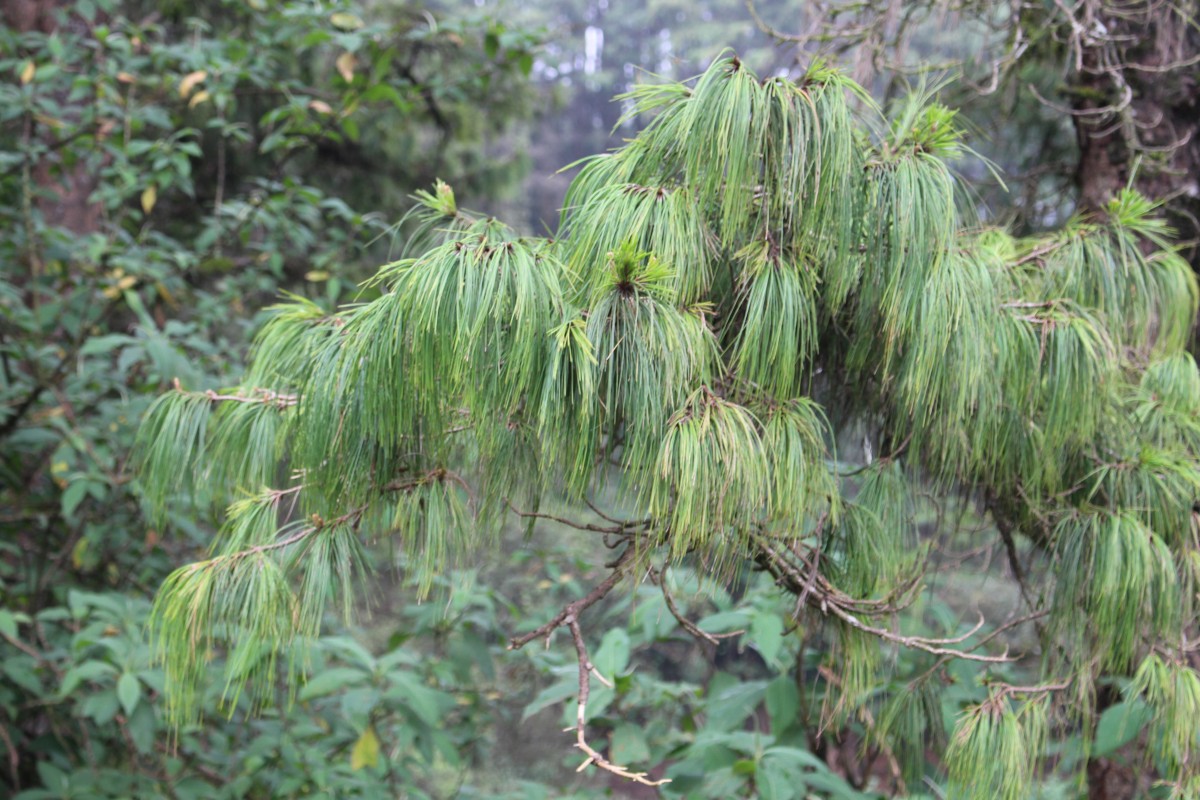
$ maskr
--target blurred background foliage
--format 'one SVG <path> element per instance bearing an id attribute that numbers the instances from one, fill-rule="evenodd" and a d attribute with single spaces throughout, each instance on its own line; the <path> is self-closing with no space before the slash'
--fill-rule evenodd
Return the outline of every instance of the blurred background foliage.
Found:
<path id="1" fill-rule="evenodd" d="M 225 717 L 213 692 L 204 723 L 171 732 L 160 707 L 162 677 L 143 635 L 150 598 L 171 567 L 204 552 L 212 521 L 177 515 L 160 527 L 146 522 L 126 462 L 138 418 L 174 379 L 200 391 L 233 382 L 261 309 L 287 291 L 329 307 L 361 296 L 356 284 L 403 244 L 408 195 L 440 178 L 452 183 L 462 204 L 497 214 L 526 232 L 553 229 L 569 176 L 557 169 L 615 144 L 633 129 L 613 128 L 626 108 L 610 99 L 652 73 L 679 80 L 697 73 L 726 45 L 765 74 L 793 69 L 797 56 L 759 28 L 743 0 L 606 0 L 431 2 L 0 0 L 0 377 L 0 795 L 24 798 L 513 797 L 648 796 L 645 789 L 576 773 L 568 739 L 556 733 L 574 712 L 575 664 L 567 647 L 504 652 L 507 635 L 536 627 L 602 573 L 603 551 L 551 522 L 508 530 L 505 545 L 481 556 L 477 569 L 443 575 L 431 600 L 419 604 L 384 556 L 362 601 L 364 624 L 349 631 L 332 619 L 312 654 L 307 682 L 280 685 L 277 707 L 255 715 L 245 702 Z M 651 764 L 671 797 L 868 798 L 901 781 L 906 756 L 878 746 L 869 716 L 823 728 L 821 687 L 839 643 L 804 640 L 786 627 L 791 605 L 761 574 L 700 593 L 700 577 L 680 569 L 664 576 L 689 614 L 706 632 L 746 632 L 706 647 L 682 630 L 651 584 L 613 598 L 596 612 L 594 659 L 616 687 L 593 691 L 590 724 L 618 763 Z M 989 99 L 956 88 L 952 98 L 984 135 L 972 144 L 1021 190 L 1004 194 L 981 158 L 961 166 L 992 213 L 1023 231 L 1053 226 L 1076 207 L 1078 150 L 1069 118 L 1016 92 Z M 980 603 L 1011 607 L 1017 590 L 995 550 L 964 537 L 975 512 L 927 502 L 917 511 L 923 537 L 945 537 L 945 566 L 913 614 L 940 632 Z M 913 34 L 905 59 L 960 58 L 985 44 L 986 29 L 948 26 L 933 17 Z M 1142 735 L 1144 709 L 1118 702 L 1101 717 L 1091 755 L 1130 760 L 1121 749 Z M 959 710 L 989 696 L 966 672 L 929 709 L 949 731 Z M 1063 54 L 1047 46 L 1019 64 L 1019 80 L 1055 93 Z M 764 0 L 754 8 L 770 24 L 798 30 L 806 18 L 798 3 Z M 896 694 L 930 665 L 908 652 L 893 653 Z M 904 72 L 870 68 L 860 76 L 881 98 L 894 91 Z M 1039 797 L 1072 797 L 1079 789 L 1049 775 Z M 1073 739 L 1057 757 L 1068 775 L 1085 750 Z M 917 783 L 907 796 L 940 796 L 938 788 Z"/>

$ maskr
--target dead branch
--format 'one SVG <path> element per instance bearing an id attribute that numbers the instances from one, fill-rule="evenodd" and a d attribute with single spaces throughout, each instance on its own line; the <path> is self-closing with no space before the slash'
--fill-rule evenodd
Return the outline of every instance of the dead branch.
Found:
<path id="1" fill-rule="evenodd" d="M 590 678 L 593 674 L 604 684 L 611 687 L 612 683 L 596 669 L 591 662 L 578 619 L 579 614 L 607 596 L 626 573 L 636 557 L 636 548 L 631 542 L 617 559 L 609 565 L 611 573 L 585 596 L 565 606 L 554 618 L 530 632 L 509 639 L 508 650 L 516 650 L 535 639 L 544 637 L 548 648 L 553 631 L 565 626 L 572 636 L 579 667 L 579 688 L 577 701 L 576 724 L 566 730 L 575 732 L 575 746 L 585 754 L 586 758 L 576 771 L 581 771 L 592 765 L 625 779 L 649 786 L 657 786 L 668 783 L 669 779 L 651 780 L 646 772 L 634 772 L 623 766 L 614 764 L 591 746 L 586 739 L 586 708 L 590 692 Z"/>
<path id="2" fill-rule="evenodd" d="M 628 534 L 637 528 L 644 528 L 650 524 L 649 520 L 628 521 L 610 520 L 615 524 L 607 526 L 585 523 L 546 513 L 519 510 L 510 500 L 505 501 L 511 511 L 518 516 L 527 519 L 547 519 L 580 530 L 612 534 Z"/>
<path id="3" fill-rule="evenodd" d="M 662 570 L 651 567 L 650 572 L 651 581 L 658 585 L 662 593 L 668 609 L 683 629 L 698 640 L 716 646 L 720 639 L 737 637 L 745 633 L 743 629 L 725 633 L 715 634 L 704 631 L 680 612 L 667 585 L 666 578 L 667 565 L 663 565 Z"/>
<path id="4" fill-rule="evenodd" d="M 848 609 L 855 607 L 844 602 L 849 598 L 841 592 L 828 590 L 823 580 L 816 580 L 806 604 L 827 616 L 832 615 L 851 627 L 890 642 L 936 655 L 987 663 L 1005 663 L 1017 660 L 1006 652 L 997 656 L 981 655 L 971 652 L 972 648 L 963 649 L 946 646 L 961 643 L 979 631 L 986 622 L 983 618 L 965 635 L 948 638 L 933 638 L 900 634 L 865 622 Z M 801 596 L 809 584 L 808 578 L 763 537 L 752 532 L 748 535 L 760 552 L 760 563 L 789 591 Z M 893 613 L 891 608 L 881 605 L 875 614 Z"/>

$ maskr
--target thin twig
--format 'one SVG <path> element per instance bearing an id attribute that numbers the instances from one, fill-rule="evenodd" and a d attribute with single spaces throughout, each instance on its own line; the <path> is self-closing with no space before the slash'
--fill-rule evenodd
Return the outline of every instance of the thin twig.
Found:
<path id="1" fill-rule="evenodd" d="M 715 646 L 719 644 L 720 639 L 737 637 L 745 633 L 744 629 L 717 634 L 710 633 L 703 630 L 681 613 L 667 585 L 666 573 L 667 567 L 665 564 L 661 570 L 651 568 L 650 573 L 652 581 L 658 584 L 668 609 L 683 629 L 698 640 Z"/>
<path id="2" fill-rule="evenodd" d="M 586 739 L 586 707 L 590 692 L 590 678 L 593 674 L 606 685 L 613 686 L 596 669 L 590 660 L 580 627 L 576 618 L 571 616 L 565 622 L 572 636 L 576 651 L 579 667 L 579 690 L 575 726 L 566 730 L 575 732 L 576 738 L 575 746 L 584 752 L 587 757 L 575 771 L 580 772 L 592 765 L 625 779 L 648 786 L 659 786 L 670 782 L 670 779 L 651 780 L 646 772 L 634 772 L 623 766 L 614 764 L 590 745 Z"/>
<path id="3" fill-rule="evenodd" d="M 585 523 L 554 515 L 540 512 L 524 511 L 517 508 L 509 499 L 505 501 L 511 511 L 518 516 L 528 519 L 546 519 L 560 523 L 579 530 L 613 534 L 625 534 L 630 533 L 632 528 L 649 526 L 649 520 L 633 521 L 627 522 L 615 521 L 616 524 L 609 526 L 602 526 L 589 523 Z"/>
<path id="4" fill-rule="evenodd" d="M 20 755 L 9 734 L 7 725 L 0 725 L 0 738 L 6 746 L 9 756 L 9 763 L 12 779 L 12 787 L 14 791 L 19 793 L 21 789 L 20 772 L 19 768 L 20 762 Z"/>
<path id="5" fill-rule="evenodd" d="M 851 627 L 890 642 L 936 655 L 944 655 L 960 659 L 988 663 L 1006 663 L 1018 660 L 1006 653 L 997 656 L 979 655 L 967 649 L 957 649 L 944 646 L 962 642 L 979 631 L 985 622 L 982 615 L 978 624 L 962 636 L 941 639 L 897 634 L 889 630 L 866 623 L 844 608 L 839 596 L 822 590 L 819 586 L 809 601 L 809 606 L 820 609 L 824 615 L 833 615 Z M 760 537 L 750 534 L 761 553 L 769 558 L 765 565 L 778 579 L 783 578 L 789 590 L 799 594 L 807 583 L 805 576 L 799 570 L 773 549 L 769 543 Z"/>
<path id="6" fill-rule="evenodd" d="M 1044 694 L 1064 690 L 1069 687 L 1072 680 L 1068 679 L 1062 682 L 1025 686 L 1018 686 L 1006 684 L 991 684 L 995 687 L 1000 687 L 998 692 L 993 696 L 993 700 L 998 700 L 1009 695 L 1018 694 Z"/>
<path id="7" fill-rule="evenodd" d="M 578 620 L 579 614 L 606 597 L 623 577 L 636 555 L 636 549 L 631 542 L 610 566 L 610 574 L 585 596 L 567 605 L 550 621 L 527 633 L 509 639 L 508 650 L 516 650 L 536 639 L 545 637 L 547 647 L 554 631 L 565 626 L 570 633 L 575 647 L 579 669 L 579 687 L 577 701 L 576 724 L 566 731 L 575 733 L 575 746 L 587 756 L 576 771 L 581 771 L 592 765 L 625 779 L 648 786 L 657 786 L 668 783 L 669 779 L 651 780 L 646 772 L 634 772 L 623 766 L 614 764 L 589 744 L 586 738 L 586 709 L 590 691 L 590 678 L 594 675 L 604 684 L 611 687 L 612 683 L 598 671 L 591 661 Z"/>
<path id="8" fill-rule="evenodd" d="M 636 549 L 630 546 L 612 563 L 609 576 L 589 592 L 586 596 L 567 605 L 551 620 L 530 632 L 510 638 L 507 650 L 519 649 L 535 639 L 545 637 L 547 648 L 549 644 L 549 638 L 556 629 L 565 625 L 568 617 L 574 617 L 607 596 L 623 576 L 625 570 L 633 559 Z"/>

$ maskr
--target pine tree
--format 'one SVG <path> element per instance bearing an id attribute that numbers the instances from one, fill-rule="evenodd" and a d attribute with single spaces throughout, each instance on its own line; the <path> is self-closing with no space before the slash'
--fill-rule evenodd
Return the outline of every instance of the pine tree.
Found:
<path id="1" fill-rule="evenodd" d="M 539 629 L 513 639 L 515 648 L 564 626 L 572 633 L 581 671 L 577 744 L 596 765 L 638 781 L 649 778 L 609 761 L 586 741 L 583 720 L 592 668 L 578 615 L 618 585 L 683 561 L 726 581 L 746 567 L 768 571 L 796 600 L 797 622 L 824 627 L 837 650 L 838 684 L 826 714 L 844 720 L 878 699 L 889 647 L 921 650 L 933 666 L 878 708 L 878 735 L 918 774 L 940 713 L 936 701 L 948 662 L 973 665 L 990 698 L 960 715 L 943 755 L 955 797 L 1027 798 L 1056 733 L 1094 727 L 1097 688 L 1113 677 L 1154 712 L 1150 748 L 1155 766 L 1181 797 L 1200 791 L 1195 721 L 1200 715 L 1200 680 L 1189 664 L 1200 564 L 1193 504 L 1200 492 L 1200 373 L 1185 348 L 1199 304 L 1196 279 L 1147 200 L 1124 190 L 1099 214 L 1072 218 L 1056 233 L 1019 240 L 975 217 L 952 164 L 967 151 L 955 113 L 918 90 L 884 113 L 843 73 L 817 62 L 798 79 L 760 78 L 734 55 L 724 55 L 693 82 L 641 86 L 622 98 L 629 113 L 653 118 L 635 140 L 579 164 L 555 240 L 519 236 L 501 223 L 458 210 L 449 186 L 424 195 L 408 256 L 378 270 L 375 299 L 329 313 L 301 299 L 278 305 L 258 336 L 243 384 L 218 393 L 177 389 L 160 398 L 142 428 L 140 458 L 146 497 L 159 514 L 171 502 L 179 475 L 192 475 L 191 501 L 229 504 L 210 559 L 178 569 L 159 592 L 154 630 L 177 720 L 191 718 L 207 652 L 217 640 L 228 642 L 227 694 L 271 691 L 275 653 L 316 634 L 332 586 L 349 612 L 368 540 L 394 531 L 418 585 L 497 532 L 512 515 L 533 519 L 544 495 L 585 501 L 612 487 L 626 513 L 603 508 L 600 530 L 618 554 L 605 581 Z M 938 639 L 907 633 L 892 622 L 917 594 L 933 552 L 918 537 L 912 511 L 917 494 L 969 498 L 989 513 L 1021 582 L 1027 613 Z M 1026 686 L 1003 683 L 992 674 L 1015 656 L 994 645 L 1022 625 L 1041 643 L 1041 680 Z M 1027 575 L 1016 555 L 1018 542 L 1042 552 L 1049 568 Z M 866 438 L 857 470 L 837 458 L 835 446 Z"/>

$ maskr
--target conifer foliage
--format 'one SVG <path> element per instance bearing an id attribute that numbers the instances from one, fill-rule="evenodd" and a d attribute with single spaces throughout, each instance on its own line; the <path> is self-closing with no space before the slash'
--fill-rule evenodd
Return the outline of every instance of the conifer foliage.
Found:
<path id="1" fill-rule="evenodd" d="M 760 77 L 728 53 L 692 82 L 640 87 L 623 100 L 650 121 L 635 140 L 579 165 L 556 240 L 526 237 L 457 208 L 449 186 L 422 196 L 420 241 L 374 277 L 377 298 L 330 313 L 301 300 L 282 303 L 259 334 L 244 383 L 217 394 L 172 390 L 159 400 L 142 427 L 141 479 L 154 506 L 183 501 L 172 489 L 181 474 L 227 511 L 210 559 L 178 570 L 159 592 L 154 629 L 178 720 L 191 716 L 200 669 L 213 640 L 228 641 L 230 701 L 288 645 L 316 634 L 331 589 L 349 605 L 368 541 L 393 536 L 421 585 L 458 555 L 492 539 L 512 513 L 531 518 L 545 495 L 589 502 L 610 487 L 620 499 L 599 527 L 618 554 L 607 581 L 514 647 L 565 626 L 572 633 L 581 668 L 578 743 L 591 763 L 635 780 L 649 780 L 592 748 L 583 733 L 591 666 L 578 614 L 623 580 L 636 581 L 668 562 L 690 561 L 717 578 L 735 578 L 742 567 L 768 570 L 797 599 L 797 622 L 826 626 L 838 651 L 839 695 L 826 705 L 830 718 L 853 716 L 882 684 L 886 651 L 897 646 L 925 653 L 934 665 L 882 710 L 876 732 L 897 753 L 922 754 L 936 715 L 929 705 L 949 660 L 973 664 L 992 694 L 962 712 L 942 756 L 955 797 L 1026 797 L 1057 731 L 1092 729 L 1098 681 L 1114 676 L 1155 714 L 1150 758 L 1180 796 L 1200 790 L 1194 723 L 1198 680 L 1188 661 L 1200 572 L 1194 504 L 1200 491 L 1200 374 L 1185 348 L 1199 301 L 1196 280 L 1147 201 L 1128 190 L 1099 215 L 1073 218 L 1054 234 L 1019 240 L 973 217 L 952 163 L 966 149 L 954 113 L 918 91 L 883 113 L 843 73 L 818 63 L 796 80 Z M 895 628 L 894 617 L 917 593 L 930 553 L 918 545 L 911 505 L 918 491 L 973 497 L 1005 539 L 1031 542 L 1050 567 L 1022 579 L 1028 613 L 1018 619 L 986 620 L 962 635 L 931 638 Z M 1015 687 L 990 676 L 1016 655 L 994 649 L 995 634 L 1024 624 L 1040 641 L 1042 681 Z M 834 445 L 864 438 L 869 447 L 850 474 Z"/>

